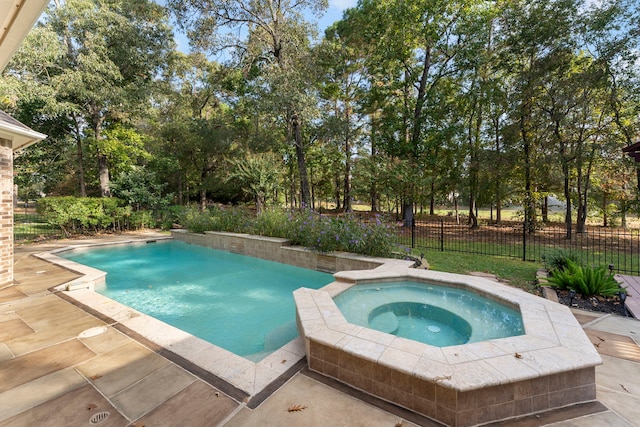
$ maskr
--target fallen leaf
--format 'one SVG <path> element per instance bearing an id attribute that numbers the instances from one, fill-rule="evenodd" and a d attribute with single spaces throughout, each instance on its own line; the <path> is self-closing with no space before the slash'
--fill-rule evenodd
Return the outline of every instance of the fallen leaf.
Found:
<path id="1" fill-rule="evenodd" d="M 600 345 L 600 343 L 594 343 L 592 344 L 596 347 L 599 347 Z"/>
<path id="2" fill-rule="evenodd" d="M 628 393 L 630 393 L 630 392 L 624 385 L 620 384 L 621 388 Z"/>
<path id="3" fill-rule="evenodd" d="M 298 412 L 303 410 L 307 408 L 307 406 L 299 405 L 292 405 L 286 410 L 289 412 Z"/>
<path id="4" fill-rule="evenodd" d="M 516 352 L 514 356 L 519 359 L 523 357 L 521 354 Z"/>
<path id="5" fill-rule="evenodd" d="M 285 364 L 287 361 L 288 360 L 284 359 L 281 361 L 281 364 Z"/>
<path id="6" fill-rule="evenodd" d="M 102 375 L 98 374 L 91 376 L 90 379 L 95 381 L 96 380 L 102 377 Z"/>
<path id="7" fill-rule="evenodd" d="M 598 339 L 604 342 L 605 340 L 605 339 L 598 336 L 597 337 Z"/>
<path id="8" fill-rule="evenodd" d="M 97 408 L 97 405 L 93 403 L 91 403 L 87 405 L 87 410 L 90 411 L 91 411 Z"/>

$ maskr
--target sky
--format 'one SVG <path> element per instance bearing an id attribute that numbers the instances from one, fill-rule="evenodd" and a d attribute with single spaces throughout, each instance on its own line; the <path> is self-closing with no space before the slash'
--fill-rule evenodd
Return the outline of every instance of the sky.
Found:
<path id="1" fill-rule="evenodd" d="M 355 7 L 357 3 L 357 0 L 328 0 L 329 6 L 324 15 L 318 20 L 314 17 L 308 17 L 309 20 L 315 20 L 318 26 L 319 34 L 322 35 L 325 29 L 332 24 L 342 18 L 342 12 L 348 8 Z M 188 40 L 185 34 L 177 32 L 177 26 L 174 26 L 176 32 L 175 39 L 178 51 L 187 52 L 189 51 Z M 166 4 L 166 0 L 154 0 L 161 4 Z"/>

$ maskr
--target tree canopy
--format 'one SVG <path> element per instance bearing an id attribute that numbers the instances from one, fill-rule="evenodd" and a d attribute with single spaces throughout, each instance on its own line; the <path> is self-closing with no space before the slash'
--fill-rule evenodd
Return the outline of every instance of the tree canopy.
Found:
<path id="1" fill-rule="evenodd" d="M 327 8 L 326 1 L 168 0 L 166 8 L 146 0 L 68 0 L 52 5 L 1 76 L 0 92 L 2 107 L 33 128 L 49 135 L 48 141 L 25 150 L 15 159 L 21 198 L 46 194 L 111 195 L 111 187 L 152 205 L 150 198 L 182 204 L 196 201 L 203 210 L 211 202 L 255 204 L 260 212 L 270 203 L 319 209 L 324 203 L 349 212 L 358 200 L 376 210 L 400 211 L 405 219 L 424 210 L 433 214 L 435 206 L 453 203 L 467 206 L 470 227 L 478 226 L 477 209 L 490 206 L 498 222 L 504 205 L 522 205 L 531 232 L 546 215 L 544 199 L 553 194 L 565 202 L 566 237 L 583 230 L 589 213 L 597 212 L 609 219 L 640 211 L 640 169 L 621 149 L 637 142 L 640 134 L 640 71 L 639 66 L 640 12 L 631 0 L 592 2 L 577 0 L 459 0 L 449 1 L 361 0 L 320 36 L 312 20 Z M 169 16 L 190 39 L 191 53 L 176 52 Z M 150 190 L 137 194 L 130 188 L 135 178 Z"/>

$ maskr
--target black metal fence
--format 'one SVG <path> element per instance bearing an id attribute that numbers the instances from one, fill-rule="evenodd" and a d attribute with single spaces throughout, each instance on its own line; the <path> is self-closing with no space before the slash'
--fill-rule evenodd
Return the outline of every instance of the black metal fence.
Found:
<path id="1" fill-rule="evenodd" d="M 44 217 L 28 209 L 17 209 L 14 213 L 14 225 L 13 229 L 14 239 L 15 242 L 29 242 L 42 240 L 52 238 L 62 237 L 63 234 L 60 228 L 48 224 Z"/>
<path id="2" fill-rule="evenodd" d="M 401 243 L 407 246 L 442 251 L 461 252 L 497 256 L 502 256 L 543 263 L 548 256 L 560 250 L 573 255 L 586 264 L 612 266 L 616 272 L 640 275 L 640 230 L 594 227 L 590 227 L 584 232 L 578 233 L 574 230 L 570 239 L 566 239 L 566 229 L 561 225 L 546 225 L 532 232 L 526 232 L 523 222 L 512 222 L 499 224 L 483 225 L 473 229 L 466 225 L 443 219 L 424 221 L 415 221 L 412 226 L 402 227 L 400 233 Z"/>

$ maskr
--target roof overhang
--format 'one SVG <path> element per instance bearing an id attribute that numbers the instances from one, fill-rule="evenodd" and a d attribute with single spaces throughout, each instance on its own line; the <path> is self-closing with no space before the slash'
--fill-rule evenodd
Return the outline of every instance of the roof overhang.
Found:
<path id="1" fill-rule="evenodd" d="M 14 151 L 20 149 L 24 148 L 30 145 L 45 139 L 47 135 L 35 131 L 27 127 L 16 121 L 17 123 L 13 123 L 2 120 L 0 116 L 0 139 L 5 139 L 11 141 L 11 147 Z"/>
<path id="2" fill-rule="evenodd" d="M 0 73 L 5 68 L 11 58 L 49 3 L 49 0 L 0 0 Z M 21 149 L 46 138 L 44 134 L 34 131 L 11 117 L 0 111 L 0 139 L 10 140 L 13 150 Z"/>
<path id="3" fill-rule="evenodd" d="M 0 3 L 0 72 L 4 69 L 12 56 L 38 19 L 49 3 L 49 0 L 2 0 Z"/>

